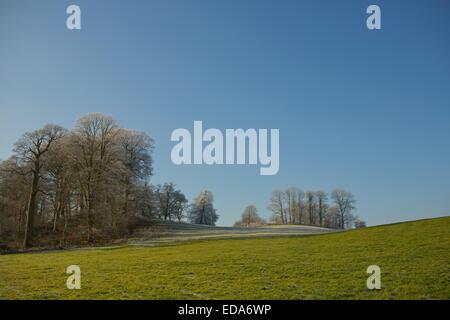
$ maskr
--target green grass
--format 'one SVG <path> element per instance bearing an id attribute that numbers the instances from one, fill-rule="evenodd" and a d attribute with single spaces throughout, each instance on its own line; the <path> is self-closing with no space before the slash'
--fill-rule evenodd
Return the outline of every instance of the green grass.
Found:
<path id="1" fill-rule="evenodd" d="M 154 247 L 130 247 L 115 249 L 97 249 L 0 256 L 0 298 L 5 299 L 450 299 L 450 217 L 369 228 L 339 233 L 307 236 L 197 241 Z M 82 290 L 68 290 L 66 286 L 66 267 L 73 264 L 81 266 L 82 275 Z M 374 264 L 380 266 L 382 271 L 382 291 L 371 291 L 366 288 L 367 267 Z"/>

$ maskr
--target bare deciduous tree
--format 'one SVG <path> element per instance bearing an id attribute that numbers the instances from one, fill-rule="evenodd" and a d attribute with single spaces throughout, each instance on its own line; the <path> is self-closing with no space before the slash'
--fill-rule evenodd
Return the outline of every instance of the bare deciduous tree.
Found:
<path id="1" fill-rule="evenodd" d="M 39 185 L 41 177 L 41 172 L 45 163 L 43 157 L 50 149 L 53 143 L 61 137 L 64 133 L 64 129 L 59 126 L 49 124 L 38 130 L 26 133 L 16 142 L 14 150 L 19 160 L 23 166 L 27 167 L 32 178 L 28 202 L 26 212 L 26 217 L 25 232 L 23 246 L 25 248 L 29 247 L 32 243 L 33 237 L 34 220 L 37 206 L 37 197 L 39 190 Z"/>
<path id="2" fill-rule="evenodd" d="M 314 192 L 309 191 L 307 192 L 306 193 L 306 204 L 308 216 L 308 222 L 310 225 L 314 225 L 315 223 L 316 203 L 316 196 Z"/>
<path id="3" fill-rule="evenodd" d="M 275 190 L 272 194 L 268 208 L 272 211 L 274 221 L 278 221 L 283 224 L 286 224 L 285 213 L 284 196 L 283 192 L 279 190 Z"/>
<path id="4" fill-rule="evenodd" d="M 320 190 L 315 193 L 317 204 L 317 212 L 319 220 L 319 226 L 323 226 L 323 220 L 326 214 L 328 208 L 327 201 L 327 195 L 324 191 Z"/>
<path id="5" fill-rule="evenodd" d="M 171 182 L 172 183 L 166 183 L 163 185 L 158 185 L 155 192 L 157 200 L 156 205 L 156 209 L 160 218 L 164 220 L 172 220 L 172 218 L 176 218 L 180 222 L 184 216 L 183 212 L 186 206 L 187 200 L 184 194 L 179 190 L 177 190 L 175 184 Z"/>
<path id="6" fill-rule="evenodd" d="M 243 214 L 242 212 L 241 220 L 234 225 L 238 226 L 242 226 L 247 227 L 261 225 L 264 221 L 259 217 L 257 208 L 253 205 L 250 205 L 245 208 Z"/>
<path id="7" fill-rule="evenodd" d="M 115 144 L 115 139 L 119 131 L 116 123 L 110 116 L 94 113 L 96 114 L 89 114 L 79 119 L 73 137 L 73 153 L 74 163 L 77 173 L 82 202 L 80 207 L 85 213 L 87 230 L 87 241 L 91 242 L 93 239 L 92 229 L 94 225 L 97 212 L 96 204 L 100 203 L 106 187 L 112 187 L 112 185 L 108 185 L 108 180 L 115 175 L 120 174 L 120 164 L 118 160 L 117 147 Z"/>
<path id="8" fill-rule="evenodd" d="M 336 207 L 332 206 L 327 210 L 327 212 L 324 218 L 324 227 L 334 229 L 339 229 L 340 227 L 340 219 L 338 211 Z"/>
<path id="9" fill-rule="evenodd" d="M 344 229 L 353 219 L 352 212 L 355 208 L 354 204 L 355 204 L 356 200 L 355 200 L 353 195 L 349 192 L 341 189 L 336 189 L 332 192 L 331 196 L 336 206 L 339 217 L 339 228 Z"/>

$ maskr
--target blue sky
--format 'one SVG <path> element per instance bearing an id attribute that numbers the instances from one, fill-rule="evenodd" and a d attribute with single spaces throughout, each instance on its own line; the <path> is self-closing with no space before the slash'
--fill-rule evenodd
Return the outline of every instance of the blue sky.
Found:
<path id="1" fill-rule="evenodd" d="M 254 0 L 130 1 L 34 1 L 0 0 L 0 158 L 5 159 L 11 154 L 12 145 L 21 134 L 51 122 L 71 128 L 79 117 L 88 112 L 100 112 L 112 115 L 122 126 L 145 131 L 156 140 L 154 184 L 173 180 L 191 200 L 201 189 L 210 189 L 215 195 L 221 225 L 233 224 L 247 204 L 256 204 L 262 216 L 269 217 L 267 205 L 272 189 L 296 186 L 304 190 L 343 188 L 353 192 L 357 200 L 357 214 L 371 225 L 450 214 L 450 25 L 448 1 L 258 1 Z M 192 129 L 194 120 L 202 120 L 207 128 L 280 128 L 280 172 L 275 176 L 260 176 L 257 166 L 174 166 L 170 159 L 172 131 L 177 128 Z M 366 27 L 366 7 L 377 3 L 382 9 L 382 31 L 369 31 Z M 82 11 L 82 31 L 66 30 L 66 6 L 78 4 Z"/>

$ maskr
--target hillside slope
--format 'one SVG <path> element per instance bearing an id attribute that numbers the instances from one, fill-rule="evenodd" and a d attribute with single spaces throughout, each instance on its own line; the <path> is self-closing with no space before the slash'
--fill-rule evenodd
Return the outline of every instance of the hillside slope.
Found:
<path id="1" fill-rule="evenodd" d="M 298 237 L 261 238 L 196 241 L 167 246 L 85 250 L 0 256 L 0 299 L 44 299 L 211 299 L 450 299 L 450 217 L 375 227 L 345 232 Z M 77 291 L 66 289 L 66 267 L 73 264 L 80 265 L 82 272 L 82 289 Z M 382 273 L 382 291 L 371 291 L 366 288 L 367 267 L 374 264 L 380 266 Z"/>
<path id="2" fill-rule="evenodd" d="M 197 240 L 218 239 L 236 239 L 252 237 L 269 237 L 292 236 L 319 234 L 331 232 L 336 232 L 336 230 L 312 226 L 300 225 L 271 225 L 260 227 L 243 228 L 227 227 L 218 227 L 166 221 L 159 221 L 154 228 L 145 230 L 138 232 L 138 236 L 130 240 L 129 244 L 152 246 L 177 242 Z"/>

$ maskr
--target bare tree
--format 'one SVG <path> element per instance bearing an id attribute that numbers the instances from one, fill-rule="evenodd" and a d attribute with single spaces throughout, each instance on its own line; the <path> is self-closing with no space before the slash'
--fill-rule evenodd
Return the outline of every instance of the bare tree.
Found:
<path id="1" fill-rule="evenodd" d="M 109 187 L 114 187 L 107 181 L 115 176 L 120 175 L 120 164 L 118 160 L 117 145 L 115 145 L 115 139 L 118 133 L 118 128 L 116 123 L 110 116 L 94 113 L 96 114 L 89 114 L 79 119 L 73 137 L 73 150 L 72 155 L 74 159 L 74 163 L 77 173 L 82 203 L 81 208 L 85 213 L 87 229 L 87 239 L 89 243 L 93 240 L 92 233 L 97 211 L 96 204 L 100 202 L 102 186 Z"/>
<path id="2" fill-rule="evenodd" d="M 351 212 L 355 209 L 354 205 L 356 201 L 351 193 L 341 189 L 334 189 L 331 196 L 335 204 L 340 218 L 339 223 L 339 228 L 344 229 L 349 222 L 353 219 Z"/>
<path id="3" fill-rule="evenodd" d="M 152 185 L 145 181 L 145 182 L 137 184 L 136 189 L 136 216 L 146 218 L 152 220 L 157 216 L 157 205 L 156 188 Z"/>
<path id="4" fill-rule="evenodd" d="M 296 213 L 297 208 L 296 204 L 298 189 L 294 187 L 290 187 L 284 191 L 284 198 L 286 202 L 286 218 L 286 222 L 290 224 L 294 224 L 295 223 Z"/>
<path id="5" fill-rule="evenodd" d="M 133 190 L 139 182 L 145 181 L 148 177 L 152 175 L 153 168 L 152 167 L 153 160 L 151 154 L 154 147 L 154 142 L 146 133 L 125 129 L 120 129 L 117 136 L 120 158 L 126 170 L 122 176 L 122 180 L 124 188 L 123 211 L 123 216 L 127 219 L 132 215 L 129 211 L 129 204 L 130 200 L 135 200 L 132 196 Z"/>
<path id="6" fill-rule="evenodd" d="M 184 216 L 183 214 L 187 201 L 186 197 L 181 191 L 176 189 L 176 185 L 171 182 L 163 185 L 158 185 L 155 192 L 157 199 L 157 209 L 160 219 L 168 220 L 172 220 L 172 218 L 176 218 L 180 222 Z"/>
<path id="7" fill-rule="evenodd" d="M 320 190 L 315 193 L 317 204 L 317 212 L 319 220 L 319 226 L 323 226 L 323 220 L 326 214 L 328 208 L 327 201 L 327 195 L 324 191 Z"/>
<path id="8" fill-rule="evenodd" d="M 285 211 L 284 196 L 283 192 L 279 190 L 275 190 L 272 194 L 268 208 L 272 211 L 274 221 L 278 221 L 285 225 L 286 222 L 285 215 Z"/>
<path id="9" fill-rule="evenodd" d="M 257 208 L 253 205 L 248 205 L 244 210 L 241 217 L 241 225 L 246 226 L 244 227 L 249 227 L 253 225 L 259 225 L 262 223 L 262 219 L 259 217 Z"/>
<path id="10" fill-rule="evenodd" d="M 34 227 L 34 221 L 37 205 L 37 195 L 39 191 L 39 185 L 41 177 L 41 172 L 45 163 L 43 157 L 50 149 L 53 143 L 61 137 L 64 133 L 64 129 L 59 126 L 49 124 L 38 130 L 26 133 L 16 142 L 14 150 L 20 162 L 29 169 L 32 179 L 27 207 L 26 216 L 25 233 L 23 243 L 23 247 L 26 248 L 32 244 Z"/>
<path id="11" fill-rule="evenodd" d="M 315 224 L 316 203 L 316 196 L 314 192 L 309 191 L 307 192 L 306 193 L 306 199 L 307 203 L 306 204 L 309 221 L 308 223 L 311 225 Z"/>
<path id="12" fill-rule="evenodd" d="M 340 218 L 337 207 L 332 206 L 330 207 L 329 207 L 324 218 L 323 225 L 323 226 L 327 228 L 338 229 L 340 228 Z"/>
<path id="13" fill-rule="evenodd" d="M 19 166 L 17 158 L 14 156 L 9 159 L 1 162 L 0 167 L 0 222 L 1 226 L 0 241 L 7 240 L 16 242 L 20 241 L 22 246 L 23 239 L 19 239 L 23 230 L 23 226 L 26 216 L 27 202 L 29 198 L 29 186 L 31 183 L 31 178 L 29 174 L 27 174 L 27 168 Z"/>
<path id="14" fill-rule="evenodd" d="M 60 245 L 63 245 L 68 222 L 68 215 L 70 214 L 71 204 L 71 199 L 74 192 L 75 185 L 74 180 L 75 175 L 72 169 L 73 164 L 69 156 L 68 147 L 70 139 L 70 134 L 66 134 L 66 135 L 54 143 L 53 147 L 48 153 L 46 157 L 48 162 L 46 176 L 47 183 L 46 188 L 46 195 L 53 209 L 53 215 L 52 219 L 53 225 L 52 230 L 56 233 L 57 231 L 58 223 L 62 218 L 64 221 L 63 228 L 60 240 Z"/>
<path id="15" fill-rule="evenodd" d="M 296 192 L 294 204 L 294 224 L 300 224 L 304 223 L 305 209 L 305 193 L 299 189 L 296 189 Z"/>

